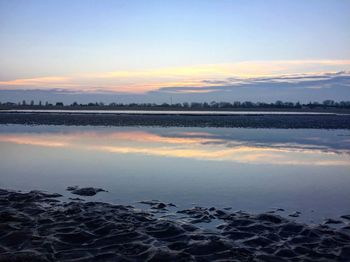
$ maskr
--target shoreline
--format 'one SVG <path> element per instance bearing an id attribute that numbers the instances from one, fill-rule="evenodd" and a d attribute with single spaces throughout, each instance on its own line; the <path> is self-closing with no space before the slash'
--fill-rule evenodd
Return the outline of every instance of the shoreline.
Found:
<path id="1" fill-rule="evenodd" d="M 245 116 L 254 115 L 258 116 L 269 115 L 294 115 L 298 116 L 313 115 L 319 116 L 326 115 L 333 115 L 346 116 L 350 115 L 350 112 L 326 111 L 317 111 L 280 110 L 209 110 L 211 111 L 205 110 L 148 110 L 134 109 L 136 110 L 129 109 L 125 110 L 121 109 L 115 110 L 104 110 L 82 109 L 84 110 L 64 109 L 60 110 L 52 109 L 43 110 L 37 109 L 22 109 L 20 110 L 13 109 L 9 110 L 0 110 L 0 113 L 29 114 L 27 113 L 38 114 L 80 114 L 103 115 L 107 114 L 118 115 L 176 115 L 187 116 L 185 115 L 194 116 Z"/>
<path id="2" fill-rule="evenodd" d="M 350 129 L 350 115 L 328 114 L 317 114 L 313 115 L 307 114 L 247 114 L 242 115 L 238 114 L 231 115 L 219 114 L 212 115 L 182 114 L 125 114 L 111 113 L 107 114 L 97 113 L 84 113 L 74 112 L 70 113 L 64 112 L 54 113 L 48 112 L 44 113 L 22 112 L 0 112 L 0 124 L 48 125 L 99 126 L 154 126 L 169 127 L 173 126 L 184 127 L 230 127 L 253 128 L 284 128 L 298 129 L 302 128 L 319 129 Z"/>
<path id="3" fill-rule="evenodd" d="M 117 205 L 100 202 L 84 202 L 76 198 L 69 203 L 57 199 L 62 195 L 36 191 L 32 191 L 25 193 L 0 189 L 0 226 L 2 233 L 0 237 L 0 261 L 157 261 L 210 261 L 222 259 L 237 261 L 294 261 L 298 260 L 319 261 L 345 261 L 350 258 L 350 224 L 338 229 L 331 228 L 325 224 L 313 226 L 302 224 L 275 214 L 264 213 L 260 214 L 250 214 L 243 212 L 232 212 L 225 210 L 198 207 L 177 211 L 182 215 L 188 217 L 192 222 L 186 223 L 182 221 L 159 218 L 150 212 L 138 209 L 128 205 Z M 202 229 L 195 224 L 209 219 L 216 219 L 221 222 L 215 231 Z M 173 205 L 150 201 L 143 202 L 161 213 L 167 213 L 167 207 Z M 350 216 L 343 216 L 350 220 Z"/>
<path id="4" fill-rule="evenodd" d="M 202 112 L 210 111 L 211 112 L 220 112 L 224 113 L 237 112 L 290 112 L 309 113 L 309 112 L 320 113 L 350 114 L 350 108 L 326 108 L 320 107 L 306 108 L 284 108 L 262 107 L 248 107 L 226 108 L 203 108 L 199 107 L 194 108 L 172 107 L 164 107 L 160 106 L 154 107 L 130 106 L 117 107 L 103 106 L 85 106 L 81 107 L 71 106 L 53 106 L 49 107 L 43 106 L 10 106 L 6 106 L 0 105 L 0 111 L 20 111 L 24 110 L 41 111 L 55 110 L 64 111 L 101 111 L 105 112 L 112 111 L 165 111 L 163 112 L 177 111 L 186 113 L 195 111 Z"/>

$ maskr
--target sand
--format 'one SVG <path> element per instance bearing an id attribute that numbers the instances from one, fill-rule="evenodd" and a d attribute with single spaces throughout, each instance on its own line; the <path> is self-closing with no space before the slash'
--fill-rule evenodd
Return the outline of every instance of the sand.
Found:
<path id="1" fill-rule="evenodd" d="M 150 212 L 137 209 L 131 206 L 94 202 L 76 201 L 64 202 L 59 199 L 60 195 L 34 191 L 24 193 L 0 189 L 0 261 L 350 261 L 350 226 L 345 224 L 337 229 L 324 225 L 311 226 L 298 223 L 274 214 L 251 214 L 213 208 L 196 207 L 185 210 L 177 210 L 178 214 L 187 217 L 187 222 L 157 217 Z M 166 213 L 168 208 L 175 205 L 158 202 L 143 201 L 152 208 Z M 213 219 L 222 222 L 215 230 L 206 230 L 196 225 Z M 348 220 L 346 214 L 343 220 Z"/>

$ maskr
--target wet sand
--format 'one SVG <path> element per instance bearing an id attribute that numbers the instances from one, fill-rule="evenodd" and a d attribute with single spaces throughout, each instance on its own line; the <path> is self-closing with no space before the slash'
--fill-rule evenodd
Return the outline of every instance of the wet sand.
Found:
<path id="1" fill-rule="evenodd" d="M 350 261 L 350 228 L 348 222 L 336 228 L 324 224 L 312 226 L 298 223 L 274 214 L 251 214 L 211 208 L 195 207 L 191 209 L 177 211 L 184 219 L 165 219 L 168 209 L 175 205 L 152 201 L 142 201 L 152 209 L 165 215 L 163 219 L 149 211 L 142 211 L 131 206 L 119 205 L 97 202 L 87 202 L 79 200 L 68 202 L 59 201 L 60 195 L 34 191 L 26 193 L 0 189 L 0 261 L 213 261 L 217 260 L 224 261 Z M 216 230 L 207 230 L 200 228 L 197 224 L 211 221 L 216 220 L 220 222 Z M 350 216 L 343 216 L 344 221 L 350 222 Z"/>
<path id="2" fill-rule="evenodd" d="M 81 125 L 104 126 L 161 126 L 168 127 L 172 126 L 183 127 L 231 127 L 254 128 L 301 128 L 324 129 L 350 129 L 350 114 L 309 115 L 305 114 L 287 114 L 289 115 L 281 114 L 271 115 L 267 114 L 231 115 L 202 115 L 188 114 L 184 115 L 180 114 L 175 115 L 163 114 L 117 114 L 81 113 L 77 112 L 71 113 L 60 113 L 4 112 L 0 112 L 0 124 L 52 125 Z"/>

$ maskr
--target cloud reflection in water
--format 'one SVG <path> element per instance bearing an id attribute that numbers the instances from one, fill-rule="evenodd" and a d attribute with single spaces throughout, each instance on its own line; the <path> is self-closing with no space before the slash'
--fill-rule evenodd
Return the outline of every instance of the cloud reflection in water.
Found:
<path id="1" fill-rule="evenodd" d="M 350 141 L 347 135 L 337 135 L 336 143 L 329 131 L 314 131 L 314 134 L 309 134 L 310 131 L 306 130 L 296 136 L 284 135 L 289 130 L 266 130 L 218 129 L 191 130 L 150 128 L 145 130 L 137 129 L 114 128 L 105 130 L 89 130 L 60 132 L 56 131 L 40 132 L 0 133 L 0 143 L 12 143 L 22 145 L 41 146 L 46 147 L 95 151 L 99 153 L 107 152 L 121 154 L 137 154 L 161 157 L 170 157 L 212 161 L 231 161 L 239 163 L 285 165 L 301 165 L 350 166 Z"/>

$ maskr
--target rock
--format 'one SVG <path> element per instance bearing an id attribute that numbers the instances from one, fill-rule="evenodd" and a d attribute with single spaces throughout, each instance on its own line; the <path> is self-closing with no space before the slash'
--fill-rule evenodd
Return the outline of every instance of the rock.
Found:
<path id="1" fill-rule="evenodd" d="M 282 218 L 278 216 L 269 214 L 261 214 L 257 216 L 257 219 L 261 221 L 266 221 L 276 224 L 278 224 L 282 222 Z"/>
<path id="2" fill-rule="evenodd" d="M 212 220 L 210 216 L 205 215 L 203 216 L 202 216 L 191 221 L 192 224 L 201 223 L 210 223 Z"/>
<path id="3" fill-rule="evenodd" d="M 160 202 L 157 200 L 143 200 L 145 201 L 140 201 L 139 203 L 147 205 L 150 205 L 152 209 L 164 209 L 168 206 L 164 203 Z M 170 203 L 170 204 L 167 205 L 171 206 L 175 206 L 174 204 Z"/>
<path id="4" fill-rule="evenodd" d="M 339 220 L 331 219 L 327 219 L 322 223 L 327 224 L 342 224 L 343 222 Z"/>
<path id="5" fill-rule="evenodd" d="M 217 209 L 216 212 L 216 216 L 219 218 L 223 219 L 227 217 L 228 215 L 229 214 L 224 211 L 220 210 Z"/>
<path id="6" fill-rule="evenodd" d="M 53 198 L 62 197 L 62 195 L 57 193 L 50 193 L 35 190 L 31 191 L 28 193 L 37 194 L 47 198 Z"/>
<path id="7" fill-rule="evenodd" d="M 237 240 L 250 238 L 254 236 L 255 234 L 247 232 L 237 231 L 227 231 L 229 232 L 225 232 L 222 234 L 233 240 Z"/>
<path id="8" fill-rule="evenodd" d="M 162 209 L 166 208 L 167 205 L 163 203 L 158 203 L 154 205 L 151 207 L 154 209 Z"/>
<path id="9" fill-rule="evenodd" d="M 345 219 L 350 220 L 350 215 L 342 215 L 341 218 Z"/>
<path id="10" fill-rule="evenodd" d="M 69 191 L 71 191 L 72 194 L 74 194 L 82 196 L 93 196 L 97 194 L 99 192 L 108 192 L 105 190 L 100 188 L 88 187 L 83 188 L 79 188 L 76 186 L 72 187 L 67 187 L 68 192 Z"/>
<path id="11" fill-rule="evenodd" d="M 281 226 L 279 234 L 284 237 L 291 236 L 296 236 L 300 233 L 301 233 L 304 228 L 303 225 L 291 222 L 286 224 L 285 224 Z"/>
<path id="12" fill-rule="evenodd" d="M 300 216 L 300 212 L 296 211 L 297 212 L 292 212 L 294 213 L 288 215 L 291 217 L 299 217 Z"/>
<path id="13" fill-rule="evenodd" d="M 229 225 L 232 227 L 247 227 L 249 225 L 254 224 L 254 221 L 250 219 L 244 218 L 238 218 L 236 219 L 236 218 L 234 219 L 229 221 Z"/>
<path id="14" fill-rule="evenodd" d="M 69 186 L 65 189 L 68 191 L 72 191 L 78 189 L 78 186 Z"/>
<path id="15" fill-rule="evenodd" d="M 156 200 L 142 200 L 144 201 L 139 201 L 139 203 L 152 206 L 153 205 L 157 204 L 160 202 Z"/>

